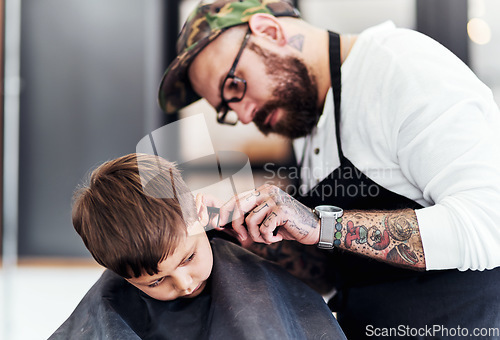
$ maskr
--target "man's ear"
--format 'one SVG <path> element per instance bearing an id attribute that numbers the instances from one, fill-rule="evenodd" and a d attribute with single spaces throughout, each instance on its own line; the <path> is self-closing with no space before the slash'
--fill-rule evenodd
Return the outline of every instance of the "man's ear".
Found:
<path id="1" fill-rule="evenodd" d="M 268 39 L 276 43 L 280 46 L 285 46 L 287 41 L 284 30 L 282 26 L 276 17 L 272 15 L 264 13 L 258 13 L 253 15 L 252 15 L 248 23 L 251 30 L 254 35 Z"/>

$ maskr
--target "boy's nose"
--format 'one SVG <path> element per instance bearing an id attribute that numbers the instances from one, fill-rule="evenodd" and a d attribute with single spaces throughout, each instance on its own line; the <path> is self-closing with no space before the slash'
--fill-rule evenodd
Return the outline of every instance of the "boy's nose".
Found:
<path id="1" fill-rule="evenodd" d="M 173 277 L 173 281 L 175 288 L 179 291 L 184 291 L 188 290 L 191 286 L 193 282 L 192 276 L 186 273 L 182 273 L 174 276 Z"/>

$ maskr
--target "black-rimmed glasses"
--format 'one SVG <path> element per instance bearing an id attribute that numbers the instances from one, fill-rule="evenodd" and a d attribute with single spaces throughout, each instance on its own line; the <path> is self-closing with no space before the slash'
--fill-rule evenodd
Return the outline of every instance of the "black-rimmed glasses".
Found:
<path id="1" fill-rule="evenodd" d="M 251 29 L 249 28 L 245 36 L 241 46 L 230 70 L 224 79 L 221 86 L 221 104 L 216 108 L 217 112 L 217 122 L 221 124 L 234 125 L 238 123 L 238 117 L 235 112 L 231 111 L 228 104 L 241 101 L 245 95 L 247 87 L 246 80 L 239 77 L 235 76 L 235 70 L 236 68 L 242 53 L 252 33 Z"/>

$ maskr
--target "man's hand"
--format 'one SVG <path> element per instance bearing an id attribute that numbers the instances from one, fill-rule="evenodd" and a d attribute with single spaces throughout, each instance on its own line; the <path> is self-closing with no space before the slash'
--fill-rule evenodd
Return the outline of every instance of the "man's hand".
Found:
<path id="1" fill-rule="evenodd" d="M 248 243 L 250 239 L 256 242 L 270 244 L 284 240 L 294 240 L 306 245 L 317 244 L 319 240 L 320 230 L 320 223 L 318 217 L 308 208 L 275 186 L 265 185 L 254 190 L 246 192 L 234 197 L 220 207 L 220 225 L 232 222 L 232 228 L 242 243 Z M 344 215 L 338 223 L 340 227 L 336 233 L 336 238 L 340 241 L 339 248 L 395 265 L 417 270 L 424 270 L 426 265 L 420 233 L 415 213 L 412 209 L 388 211 L 344 211 Z"/>
<path id="2" fill-rule="evenodd" d="M 218 208 L 223 205 L 223 202 L 211 195 L 209 195 L 198 193 L 195 198 L 195 201 L 197 209 L 198 216 L 200 217 L 200 221 L 204 216 L 203 221 L 205 225 L 205 230 L 220 229 L 218 225 L 219 216 L 210 212 L 208 207 Z"/>
<path id="3" fill-rule="evenodd" d="M 285 239 L 290 240 L 295 240 L 303 244 L 316 244 L 319 240 L 319 220 L 309 207 L 305 206 L 277 187 L 272 185 L 264 185 L 256 189 L 237 195 L 220 207 L 220 216 L 219 225 L 223 226 L 230 222 L 233 229 L 238 235 L 239 241 L 245 241 L 249 237 L 256 242 L 271 244 Z"/>

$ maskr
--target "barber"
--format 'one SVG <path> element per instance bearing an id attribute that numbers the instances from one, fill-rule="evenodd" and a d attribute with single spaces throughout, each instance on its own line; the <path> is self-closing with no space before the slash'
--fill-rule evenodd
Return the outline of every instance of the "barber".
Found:
<path id="1" fill-rule="evenodd" d="M 203 96 L 216 110 L 218 123 L 254 123 L 264 134 L 275 133 L 291 139 L 301 173 L 300 194 L 293 198 L 275 186 L 267 185 L 235 197 L 221 207 L 221 225 L 232 220 L 232 226 L 242 242 L 254 241 L 270 244 L 286 239 L 322 248 L 333 277 L 332 284 L 337 292 L 329 303 L 348 338 L 358 339 L 370 336 L 370 331 L 384 329 L 406 330 L 438 327 L 467 329 L 500 327 L 500 188 L 500 113 L 490 91 L 457 57 L 433 40 L 415 31 L 397 28 L 389 22 L 367 29 L 357 36 L 336 34 L 306 23 L 287 1 L 226 1 L 201 2 L 186 22 L 179 37 L 177 58 L 166 71 L 160 88 L 159 103 L 167 113 L 173 113 Z"/>

